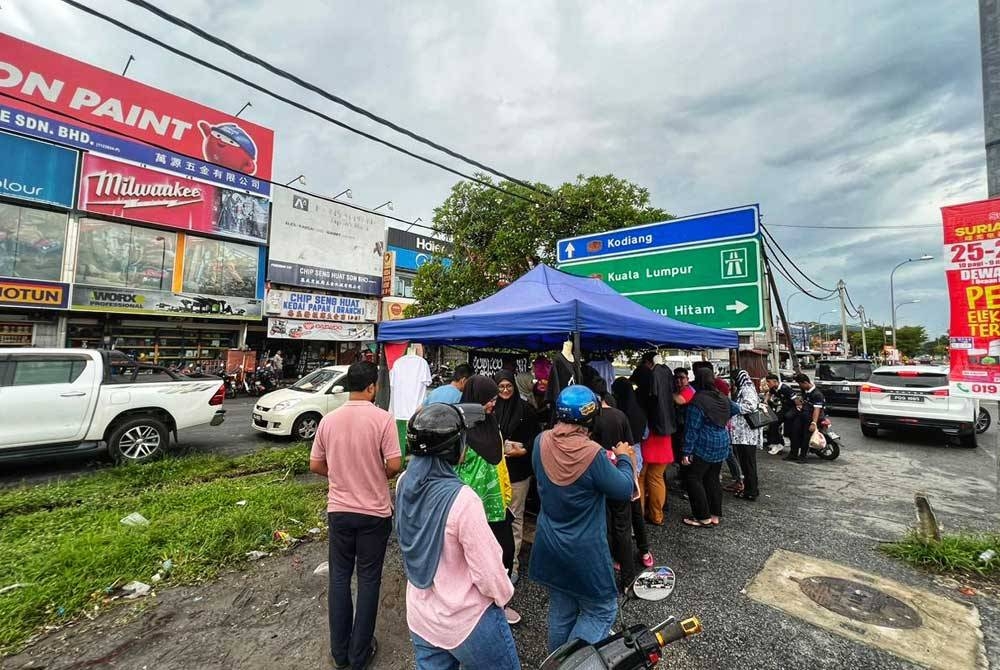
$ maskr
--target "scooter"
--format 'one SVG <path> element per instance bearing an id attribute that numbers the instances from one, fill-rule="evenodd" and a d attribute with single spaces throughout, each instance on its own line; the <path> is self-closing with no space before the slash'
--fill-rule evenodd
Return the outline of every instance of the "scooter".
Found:
<path id="1" fill-rule="evenodd" d="M 222 376 L 224 384 L 227 399 L 234 399 L 237 397 L 239 390 L 239 386 L 237 382 L 237 370 L 231 371 L 233 372 L 223 370 Z"/>
<path id="2" fill-rule="evenodd" d="M 641 624 L 625 627 L 622 623 L 622 613 L 632 596 L 645 601 L 661 601 L 672 593 L 676 580 L 673 570 L 663 565 L 645 571 L 638 576 L 619 607 L 619 627 L 622 631 L 593 644 L 578 640 L 571 640 L 553 652 L 541 665 L 541 670 L 648 670 L 654 668 L 661 659 L 663 648 L 667 645 L 703 631 L 700 621 L 694 617 L 678 622 L 672 616 L 651 628 Z"/>
<path id="3" fill-rule="evenodd" d="M 827 417 L 821 420 L 819 427 L 819 432 L 823 435 L 825 442 L 824 446 L 819 448 L 813 447 L 811 439 L 809 446 L 810 451 L 821 459 L 831 461 L 837 459 L 840 454 L 840 436 L 832 430 L 832 423 Z"/>

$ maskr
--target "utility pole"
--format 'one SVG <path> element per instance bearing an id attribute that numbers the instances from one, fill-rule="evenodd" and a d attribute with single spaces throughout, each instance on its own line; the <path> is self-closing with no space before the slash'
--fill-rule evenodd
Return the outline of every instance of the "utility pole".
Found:
<path id="1" fill-rule="evenodd" d="M 868 353 L 866 337 L 867 322 L 865 317 L 865 313 L 863 305 L 858 305 L 858 311 L 861 322 L 861 331 L 863 350 L 863 354 L 866 359 L 868 357 Z"/>
<path id="2" fill-rule="evenodd" d="M 981 57 L 983 88 L 985 144 L 987 164 L 987 173 L 988 195 L 992 198 L 1000 194 L 1000 0 L 979 0 L 979 11 L 981 42 Z"/>
<path id="3" fill-rule="evenodd" d="M 801 366 L 795 351 L 794 340 L 793 333 L 787 320 L 783 306 L 779 296 L 773 274 L 770 270 L 767 260 L 767 255 L 762 244 L 761 253 L 763 262 L 767 270 L 766 274 L 770 288 L 771 294 L 784 330 L 786 335 L 788 351 L 795 373 L 801 373 Z"/>
<path id="4" fill-rule="evenodd" d="M 843 347 L 843 355 L 846 356 L 849 354 L 849 347 L 847 337 L 847 315 L 845 303 L 845 298 L 846 288 L 845 283 L 842 279 L 838 281 L 837 287 L 839 296 L 841 324 L 841 339 Z"/>

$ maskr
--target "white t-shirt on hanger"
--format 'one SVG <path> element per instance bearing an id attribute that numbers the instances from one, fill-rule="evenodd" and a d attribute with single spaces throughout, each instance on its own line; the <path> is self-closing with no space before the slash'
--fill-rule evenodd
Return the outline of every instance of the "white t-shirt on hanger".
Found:
<path id="1" fill-rule="evenodd" d="M 391 392 L 389 412 L 397 419 L 408 421 L 423 403 L 427 393 L 427 389 L 432 380 L 429 364 L 423 357 L 411 354 L 400 357 L 394 364 L 390 372 L 390 388 Z"/>

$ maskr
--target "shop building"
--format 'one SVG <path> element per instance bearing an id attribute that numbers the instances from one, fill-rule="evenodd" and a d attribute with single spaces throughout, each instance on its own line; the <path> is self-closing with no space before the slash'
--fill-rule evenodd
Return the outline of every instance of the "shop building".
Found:
<path id="1" fill-rule="evenodd" d="M 397 320 L 405 318 L 406 308 L 416 302 L 414 298 L 414 283 L 417 272 L 421 266 L 436 255 L 445 257 L 443 263 L 449 267 L 452 261 L 447 257 L 451 252 L 451 244 L 431 237 L 393 228 L 387 228 L 387 250 L 383 268 L 383 277 L 382 320 Z"/>

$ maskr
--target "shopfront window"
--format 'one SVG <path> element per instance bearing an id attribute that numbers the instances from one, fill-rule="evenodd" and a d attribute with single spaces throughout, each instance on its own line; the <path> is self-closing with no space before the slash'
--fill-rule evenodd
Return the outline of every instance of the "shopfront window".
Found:
<path id="1" fill-rule="evenodd" d="M 258 268 L 258 247 L 204 238 L 197 238 L 189 236 L 186 238 L 183 291 L 210 295 L 255 298 Z"/>
<path id="2" fill-rule="evenodd" d="M 67 214 L 33 209 L 0 203 L 0 275 L 4 276 L 56 281 L 60 279 L 68 216 Z"/>
<path id="3" fill-rule="evenodd" d="M 76 279 L 79 283 L 142 289 L 171 290 L 176 244 L 176 234 L 132 225 L 88 219 L 83 219 L 80 224 L 79 247 L 77 258 Z"/>
<path id="4" fill-rule="evenodd" d="M 397 296 L 410 298 L 414 297 L 414 277 L 397 275 L 396 280 L 396 284 L 395 295 Z"/>

